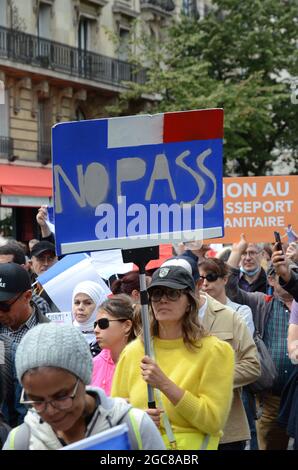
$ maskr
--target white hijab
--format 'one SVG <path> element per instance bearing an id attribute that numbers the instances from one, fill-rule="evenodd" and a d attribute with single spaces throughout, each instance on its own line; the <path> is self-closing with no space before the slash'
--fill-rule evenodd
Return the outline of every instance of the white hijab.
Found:
<path id="1" fill-rule="evenodd" d="M 73 315 L 73 325 L 78 328 L 84 335 L 89 344 L 95 339 L 94 330 L 94 321 L 95 323 L 98 308 L 107 298 L 106 293 L 100 285 L 93 281 L 84 281 L 77 284 L 73 291 L 72 296 L 72 305 L 73 307 L 75 296 L 79 293 L 88 295 L 92 299 L 96 306 L 94 310 L 88 320 L 82 323 L 78 322 Z"/>

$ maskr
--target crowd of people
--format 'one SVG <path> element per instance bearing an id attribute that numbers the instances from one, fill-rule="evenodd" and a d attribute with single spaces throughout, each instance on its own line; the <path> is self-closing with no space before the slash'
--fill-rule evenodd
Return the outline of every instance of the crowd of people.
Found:
<path id="1" fill-rule="evenodd" d="M 249 242 L 249 233 L 243 234 L 238 242 L 214 256 L 208 256 L 208 246 L 192 247 L 182 244 L 173 248 L 173 255 L 146 277 L 149 307 L 150 355 L 145 353 L 140 301 L 141 296 L 138 272 L 133 271 L 117 277 L 110 285 L 112 294 L 108 298 L 102 286 L 88 278 L 76 285 L 69 300 L 71 307 L 72 325 L 61 325 L 49 320 L 47 313 L 60 311 L 37 280 L 38 276 L 52 267 L 58 260 L 55 252 L 54 237 L 46 223 L 46 207 L 40 207 L 37 218 L 41 231 L 40 240 L 32 240 L 27 254 L 19 242 L 9 239 L 0 242 L 0 445 L 6 450 L 25 450 L 58 449 L 123 423 L 127 425 L 131 449 L 228 450 L 286 450 L 291 446 L 298 450 L 298 397 L 297 382 L 298 343 L 298 247 L 295 240 L 284 245 L 282 252 L 277 244 L 260 244 Z M 148 402 L 148 391 L 153 389 L 154 405 Z"/>

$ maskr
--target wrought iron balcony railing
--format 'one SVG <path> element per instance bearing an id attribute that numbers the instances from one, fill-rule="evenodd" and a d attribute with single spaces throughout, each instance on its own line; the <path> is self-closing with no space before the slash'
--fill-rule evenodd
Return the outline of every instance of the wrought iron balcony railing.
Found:
<path id="1" fill-rule="evenodd" d="M 174 11 L 175 7 L 175 2 L 172 0 L 141 0 L 141 6 L 144 5 L 151 5 L 165 11 L 169 13 Z"/>
<path id="2" fill-rule="evenodd" d="M 127 62 L 66 45 L 53 41 L 11 29 L 0 27 L 0 58 L 8 59 L 16 62 L 53 70 L 71 75 L 80 77 L 98 82 L 115 85 L 121 85 L 122 81 L 131 81 L 142 84 L 146 79 L 146 75 L 145 68 L 136 72 L 132 66 Z"/>
<path id="3" fill-rule="evenodd" d="M 45 165 L 49 163 L 51 160 L 51 143 L 49 142 L 45 142 L 39 141 L 38 144 L 38 161 Z"/>

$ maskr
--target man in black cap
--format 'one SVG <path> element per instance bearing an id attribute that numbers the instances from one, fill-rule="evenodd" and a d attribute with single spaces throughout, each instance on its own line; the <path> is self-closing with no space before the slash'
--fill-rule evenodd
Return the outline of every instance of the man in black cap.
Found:
<path id="1" fill-rule="evenodd" d="M 55 252 L 55 246 L 50 242 L 46 241 L 42 241 L 37 243 L 32 247 L 31 254 L 32 269 L 37 276 L 44 272 L 56 263 L 58 259 Z"/>
<path id="2" fill-rule="evenodd" d="M 38 309 L 31 301 L 32 296 L 30 276 L 26 270 L 21 266 L 15 263 L 0 264 L 0 332 L 9 336 L 15 343 L 19 343 L 28 330 L 39 323 L 43 323 L 49 321 Z"/>
<path id="3" fill-rule="evenodd" d="M 23 250 L 15 240 L 6 240 L 5 244 L 0 246 L 0 263 L 10 263 L 12 262 L 20 265 L 28 271 L 29 270 L 29 266 L 26 260 L 25 254 Z M 40 312 L 45 315 L 51 311 L 49 306 L 47 302 L 41 297 L 33 292 L 32 295 L 32 301 L 37 305 Z"/>
<path id="4" fill-rule="evenodd" d="M 55 250 L 55 246 L 53 243 L 46 241 L 40 241 L 34 245 L 31 251 L 31 262 L 32 266 L 33 276 L 32 280 L 35 281 L 37 277 L 46 271 L 55 264 L 58 260 Z M 46 300 L 50 308 L 51 312 L 55 312 L 59 311 L 58 307 L 56 306 L 44 290 L 40 284 L 36 284 L 34 289 L 34 293 L 40 296 L 45 300 Z"/>

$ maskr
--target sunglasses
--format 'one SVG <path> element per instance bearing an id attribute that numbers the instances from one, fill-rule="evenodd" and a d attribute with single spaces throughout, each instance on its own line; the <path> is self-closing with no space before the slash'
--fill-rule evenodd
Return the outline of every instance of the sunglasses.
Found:
<path id="1" fill-rule="evenodd" d="M 223 277 L 215 273 L 209 273 L 205 276 L 200 275 L 200 279 L 204 280 L 205 279 L 209 282 L 215 282 L 218 278 Z"/>
<path id="2" fill-rule="evenodd" d="M 99 328 L 103 330 L 109 328 L 109 323 L 115 321 L 124 322 L 128 319 L 121 318 L 123 319 L 119 319 L 111 320 L 107 318 L 102 318 L 94 322 L 94 329 L 98 326 Z"/>
<path id="3" fill-rule="evenodd" d="M 0 311 L 7 313 L 9 312 L 13 304 L 21 297 L 24 292 L 22 292 L 12 301 L 14 302 L 8 303 L 4 302 L 0 302 Z"/>
<path id="4" fill-rule="evenodd" d="M 165 296 L 168 300 L 173 301 L 177 301 L 185 291 L 183 290 L 174 289 L 168 288 L 154 288 L 156 289 L 152 289 L 150 293 L 149 292 L 150 300 L 154 302 L 158 302 Z"/>

